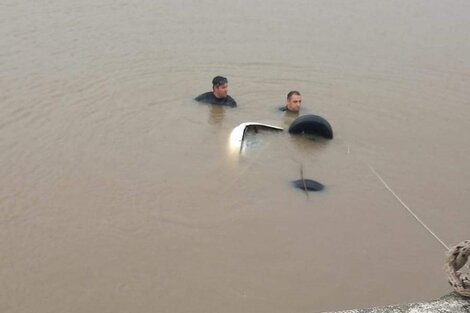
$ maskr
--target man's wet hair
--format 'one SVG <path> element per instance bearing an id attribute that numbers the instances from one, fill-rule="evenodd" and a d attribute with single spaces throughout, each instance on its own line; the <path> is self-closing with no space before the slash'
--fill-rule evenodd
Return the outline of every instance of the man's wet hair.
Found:
<path id="1" fill-rule="evenodd" d="M 212 81 L 213 87 L 217 86 L 221 86 L 227 84 L 228 82 L 227 78 L 226 78 L 222 76 L 217 76 L 215 77 L 214 77 Z"/>
<path id="2" fill-rule="evenodd" d="M 290 91 L 287 95 L 287 99 L 289 100 L 293 95 L 296 95 L 301 96 L 301 95 L 299 91 L 293 90 L 294 91 Z"/>

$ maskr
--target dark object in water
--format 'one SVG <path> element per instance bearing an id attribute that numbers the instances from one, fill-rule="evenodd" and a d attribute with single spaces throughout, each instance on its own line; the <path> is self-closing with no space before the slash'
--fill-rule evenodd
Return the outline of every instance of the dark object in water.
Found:
<path id="1" fill-rule="evenodd" d="M 316 181 L 308 179 L 301 179 L 293 181 L 292 180 L 292 185 L 297 188 L 308 191 L 320 191 L 324 189 L 324 185 Z"/>
<path id="2" fill-rule="evenodd" d="M 310 114 L 308 115 L 303 115 L 294 120 L 290 126 L 288 131 L 292 134 L 310 134 L 317 135 L 323 137 L 327 139 L 333 139 L 333 132 L 331 126 L 327 120 L 320 116 Z"/>

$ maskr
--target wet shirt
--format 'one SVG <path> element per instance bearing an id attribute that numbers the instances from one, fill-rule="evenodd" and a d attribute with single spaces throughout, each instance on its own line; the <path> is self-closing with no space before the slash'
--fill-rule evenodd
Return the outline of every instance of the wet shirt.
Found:
<path id="1" fill-rule="evenodd" d="M 287 105 L 283 105 L 283 106 L 278 107 L 278 111 L 285 112 L 290 113 L 288 114 L 293 114 L 298 115 L 300 111 L 295 112 L 293 111 L 289 111 L 287 107 Z"/>
<path id="2" fill-rule="evenodd" d="M 224 98 L 218 98 L 212 93 L 214 92 L 207 92 L 200 95 L 193 100 L 195 100 L 199 102 L 208 103 L 208 104 L 221 105 L 232 107 L 236 107 L 237 105 L 236 101 L 230 96 L 228 95 Z"/>

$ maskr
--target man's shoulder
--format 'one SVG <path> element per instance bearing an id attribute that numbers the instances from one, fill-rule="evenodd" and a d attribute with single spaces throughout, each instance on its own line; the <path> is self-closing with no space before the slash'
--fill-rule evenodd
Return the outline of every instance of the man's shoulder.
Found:
<path id="1" fill-rule="evenodd" d="M 287 106 L 285 105 L 278 107 L 278 110 L 282 112 L 288 111 Z"/>
<path id="2" fill-rule="evenodd" d="M 225 104 L 232 107 L 236 107 L 237 105 L 236 101 L 229 95 L 227 95 L 224 102 L 225 102 Z"/>
<path id="3" fill-rule="evenodd" d="M 206 92 L 194 98 L 195 101 L 216 105 L 223 105 L 232 107 L 236 107 L 237 105 L 236 101 L 230 96 L 228 94 L 225 98 L 221 99 L 216 98 L 213 92 Z"/>
<path id="4" fill-rule="evenodd" d="M 212 92 L 206 92 L 200 95 L 195 98 L 194 99 L 194 100 L 203 102 L 207 102 L 216 97 L 214 97 Z"/>

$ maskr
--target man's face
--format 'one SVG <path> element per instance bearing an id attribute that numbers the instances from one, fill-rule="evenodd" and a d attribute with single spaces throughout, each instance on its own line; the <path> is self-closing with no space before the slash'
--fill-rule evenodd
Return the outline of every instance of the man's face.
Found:
<path id="1" fill-rule="evenodd" d="M 213 87 L 213 91 L 215 96 L 218 98 L 224 98 L 227 96 L 228 90 L 228 85 L 227 83 L 223 85 L 218 85 Z"/>
<path id="2" fill-rule="evenodd" d="M 299 111 L 301 106 L 302 98 L 300 95 L 295 95 L 294 93 L 287 101 L 287 107 L 289 111 L 297 112 Z"/>

